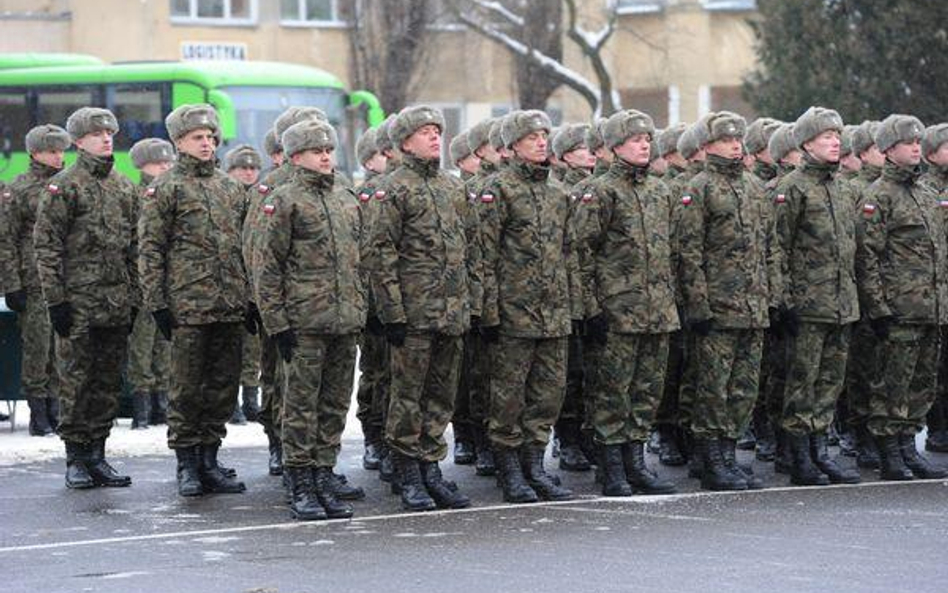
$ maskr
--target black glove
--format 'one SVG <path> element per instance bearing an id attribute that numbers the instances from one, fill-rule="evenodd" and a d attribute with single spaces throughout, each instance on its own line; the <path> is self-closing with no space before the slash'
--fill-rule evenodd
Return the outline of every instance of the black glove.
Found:
<path id="1" fill-rule="evenodd" d="M 571 319 L 571 335 L 579 337 L 584 335 L 584 324 L 582 320 L 578 319 Z"/>
<path id="2" fill-rule="evenodd" d="M 689 326 L 690 331 L 699 336 L 708 336 L 712 328 L 713 322 L 712 318 L 700 320 L 691 322 Z"/>
<path id="3" fill-rule="evenodd" d="M 404 345 L 405 340 L 407 333 L 407 323 L 392 323 L 390 324 L 385 324 L 384 328 L 386 340 L 394 347 L 400 347 Z"/>
<path id="4" fill-rule="evenodd" d="M 876 337 L 881 340 L 886 340 L 889 336 L 891 326 L 894 322 L 894 317 L 890 315 L 874 319 L 870 319 L 870 326 Z"/>
<path id="5" fill-rule="evenodd" d="M 470 315 L 470 332 L 473 334 L 479 334 L 480 325 L 481 321 L 480 316 L 476 315 Z"/>
<path id="6" fill-rule="evenodd" d="M 782 317 L 784 327 L 786 334 L 790 337 L 797 337 L 799 334 L 801 326 L 801 320 L 799 314 L 795 308 L 784 309 Z"/>
<path id="7" fill-rule="evenodd" d="M 159 330 L 166 341 L 172 341 L 172 331 L 177 325 L 172 316 L 169 309 L 166 308 L 153 311 L 152 315 Z"/>
<path id="8" fill-rule="evenodd" d="M 369 333 L 373 335 L 380 336 L 384 335 L 385 331 L 383 325 L 378 317 L 373 315 L 367 318 L 366 328 Z"/>
<path id="9" fill-rule="evenodd" d="M 130 312 L 130 322 L 128 328 L 128 334 L 130 335 L 133 331 L 136 320 L 140 310 L 136 307 L 131 307 Z"/>
<path id="10" fill-rule="evenodd" d="M 51 323 L 56 334 L 63 338 L 68 338 L 70 334 L 73 324 L 73 315 L 71 305 L 67 302 L 63 302 L 49 307 L 49 314 Z"/>
<path id="11" fill-rule="evenodd" d="M 604 313 L 600 313 L 585 320 L 585 334 L 591 343 L 602 345 L 606 344 L 608 337 L 609 323 Z"/>
<path id="12" fill-rule="evenodd" d="M 6 294 L 5 299 L 7 307 L 12 311 L 19 313 L 24 313 L 26 306 L 26 294 L 24 290 L 18 290 Z"/>
<path id="13" fill-rule="evenodd" d="M 298 346 L 298 342 L 295 333 L 292 329 L 287 329 L 273 336 L 282 359 L 287 363 L 291 361 L 293 356 L 293 350 Z"/>
<path id="14" fill-rule="evenodd" d="M 500 337 L 499 329 L 499 325 L 495 325 L 491 326 L 480 326 L 480 333 L 482 340 L 486 343 L 492 344 L 498 342 Z"/>
<path id="15" fill-rule="evenodd" d="M 248 302 L 244 318 L 244 325 L 247 332 L 252 335 L 257 335 L 259 329 L 262 325 L 262 320 L 258 308 L 254 302 Z"/>
<path id="16" fill-rule="evenodd" d="M 769 324 L 771 333 L 779 338 L 783 338 L 787 336 L 784 317 L 783 317 L 785 309 L 784 307 L 770 307 L 768 310 Z"/>

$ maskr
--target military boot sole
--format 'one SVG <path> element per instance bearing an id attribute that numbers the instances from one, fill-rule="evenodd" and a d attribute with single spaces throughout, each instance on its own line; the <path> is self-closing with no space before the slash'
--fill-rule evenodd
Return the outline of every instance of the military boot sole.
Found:
<path id="1" fill-rule="evenodd" d="M 791 474 L 790 483 L 797 486 L 826 486 L 830 484 L 830 478 L 824 474 L 820 474 L 819 476 L 800 476 Z"/>
<path id="2" fill-rule="evenodd" d="M 907 466 L 915 478 L 925 480 L 936 480 L 948 477 L 948 471 L 940 469 Z"/>
<path id="3" fill-rule="evenodd" d="M 558 492 L 556 491 L 534 482 L 530 482 L 529 485 L 536 493 L 540 500 L 553 502 L 571 500 L 574 498 L 574 494 L 571 490 L 563 489 Z"/>
<path id="4" fill-rule="evenodd" d="M 413 502 L 406 500 L 403 496 L 402 501 L 403 510 L 404 509 L 411 512 L 423 512 L 432 511 L 437 509 L 437 505 L 433 499 L 426 502 Z"/>
<path id="5" fill-rule="evenodd" d="M 909 470 L 905 472 L 886 472 L 880 470 L 879 476 L 881 480 L 892 481 L 910 481 L 915 480 L 916 476 Z"/>
<path id="6" fill-rule="evenodd" d="M 857 454 L 857 467 L 864 469 L 879 469 L 881 461 L 878 457 L 861 455 Z"/>
<path id="7" fill-rule="evenodd" d="M 293 519 L 303 521 L 313 521 L 326 520 L 328 517 L 325 511 L 301 510 L 291 506 L 291 515 Z"/>
<path id="8" fill-rule="evenodd" d="M 706 477 L 702 477 L 701 484 L 702 489 L 714 491 L 745 491 L 748 489 L 746 481 L 741 480 L 737 481 L 722 481 L 709 479 Z"/>
<path id="9" fill-rule="evenodd" d="M 508 503 L 517 504 L 527 504 L 536 503 L 540 500 L 536 492 L 532 490 L 522 492 L 518 494 L 515 494 L 504 492 L 503 496 L 503 500 Z"/>
<path id="10" fill-rule="evenodd" d="M 602 488 L 602 495 L 608 497 L 631 497 L 633 493 L 632 487 L 629 484 L 626 483 L 622 484 L 611 484 Z"/>
<path id="11" fill-rule="evenodd" d="M 246 485 L 242 482 L 222 482 L 212 481 L 202 478 L 201 481 L 201 485 L 204 492 L 208 494 L 238 494 L 246 491 Z"/>

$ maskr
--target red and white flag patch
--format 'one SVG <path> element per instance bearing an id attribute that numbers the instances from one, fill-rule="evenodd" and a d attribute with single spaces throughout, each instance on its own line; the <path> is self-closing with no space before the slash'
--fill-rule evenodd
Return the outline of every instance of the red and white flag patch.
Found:
<path id="1" fill-rule="evenodd" d="M 54 195 L 58 195 L 60 193 L 60 189 L 58 185 L 54 184 L 50 183 L 52 184 L 48 184 L 47 189 L 50 193 Z"/>
<path id="2" fill-rule="evenodd" d="M 263 205 L 263 211 L 266 215 L 271 216 L 275 211 L 275 205 L 271 203 L 267 203 Z"/>
<path id="3" fill-rule="evenodd" d="M 948 199 L 943 199 L 938 201 L 941 208 L 948 208 Z"/>
<path id="4" fill-rule="evenodd" d="M 581 202 L 585 204 L 586 204 L 590 203 L 593 199 L 593 194 L 589 193 L 585 193 L 582 195 Z"/>
<path id="5" fill-rule="evenodd" d="M 491 193 L 483 193 L 481 196 L 481 202 L 484 203 L 491 203 L 495 200 L 495 196 Z"/>
<path id="6" fill-rule="evenodd" d="M 865 203 L 862 209 L 864 215 L 869 216 L 874 215 L 877 209 L 876 205 L 869 203 Z"/>
<path id="7" fill-rule="evenodd" d="M 270 187 L 264 184 L 259 184 L 257 190 L 258 188 L 259 193 L 264 194 L 265 194 L 269 193 L 270 189 Z"/>
<path id="8" fill-rule="evenodd" d="M 157 190 L 153 187 L 148 187 L 145 192 L 145 196 L 150 197 L 154 195 L 156 191 Z"/>
<path id="9" fill-rule="evenodd" d="M 693 200 L 692 196 L 686 194 L 682 196 L 681 201 L 683 205 L 687 206 L 691 204 Z"/>
<path id="10" fill-rule="evenodd" d="M 786 198 L 785 194 L 777 194 L 774 200 L 776 204 L 782 204 L 786 202 Z"/>
<path id="11" fill-rule="evenodd" d="M 377 200 L 384 200 L 386 197 L 386 192 L 381 190 L 377 190 L 374 195 Z"/>
<path id="12" fill-rule="evenodd" d="M 372 197 L 370 193 L 362 192 L 359 195 L 359 200 L 364 203 L 369 201 Z"/>

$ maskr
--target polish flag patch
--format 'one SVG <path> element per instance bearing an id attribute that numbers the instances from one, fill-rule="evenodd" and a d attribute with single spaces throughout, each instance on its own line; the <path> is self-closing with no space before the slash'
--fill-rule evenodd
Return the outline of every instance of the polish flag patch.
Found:
<path id="1" fill-rule="evenodd" d="M 593 199 L 593 194 L 589 193 L 586 193 L 582 195 L 581 200 L 582 203 L 586 204 L 590 203 Z"/>
<path id="2" fill-rule="evenodd" d="M 481 196 L 481 202 L 484 203 L 490 203 L 494 202 L 495 198 L 495 196 L 491 193 L 483 193 Z"/>
<path id="3" fill-rule="evenodd" d="M 872 216 L 876 212 L 877 208 L 875 204 L 866 203 L 863 207 L 863 213 L 867 216 Z"/>
<path id="4" fill-rule="evenodd" d="M 259 193 L 264 194 L 264 195 L 270 192 L 270 187 L 264 184 L 259 184 L 257 189 Z"/>
<path id="5" fill-rule="evenodd" d="M 364 203 L 369 201 L 372 197 L 370 193 L 363 192 L 359 194 L 359 200 Z"/>
<path id="6" fill-rule="evenodd" d="M 386 192 L 381 190 L 377 190 L 374 195 L 377 200 L 384 200 L 386 197 Z"/>
<path id="7" fill-rule="evenodd" d="M 785 194 L 777 194 L 775 198 L 775 203 L 778 204 L 782 204 L 786 202 L 786 198 Z"/>
<path id="8" fill-rule="evenodd" d="M 942 199 L 944 200 L 939 200 L 939 204 L 941 208 L 948 208 L 948 199 Z"/>
<path id="9" fill-rule="evenodd" d="M 271 215 L 275 212 L 275 207 L 272 203 L 268 203 L 263 205 L 263 211 L 266 215 L 270 216 Z"/>
<path id="10" fill-rule="evenodd" d="M 693 200 L 692 196 L 686 194 L 682 196 L 681 201 L 683 205 L 687 206 L 691 204 Z"/>
<path id="11" fill-rule="evenodd" d="M 58 195 L 60 193 L 60 189 L 58 185 L 54 184 L 48 184 L 47 189 L 50 193 L 54 195 Z"/>
<path id="12" fill-rule="evenodd" d="M 150 197 L 154 195 L 156 191 L 154 187 L 148 187 L 145 192 L 145 196 Z"/>

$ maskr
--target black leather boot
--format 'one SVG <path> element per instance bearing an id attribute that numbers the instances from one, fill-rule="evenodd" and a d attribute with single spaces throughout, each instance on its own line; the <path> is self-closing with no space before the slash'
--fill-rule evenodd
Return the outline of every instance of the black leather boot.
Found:
<path id="1" fill-rule="evenodd" d="M 746 481 L 748 489 L 762 489 L 764 486 L 763 481 L 755 475 L 752 468 L 748 465 L 738 463 L 736 456 L 737 445 L 735 439 L 721 438 L 719 446 L 727 469 Z"/>
<path id="2" fill-rule="evenodd" d="M 788 434 L 787 436 L 793 462 L 790 473 L 791 479 L 791 484 L 805 486 L 817 486 L 828 485 L 830 481 L 828 476 L 822 472 L 820 468 L 815 465 L 810 450 L 810 440 L 809 435 L 798 435 Z"/>
<path id="3" fill-rule="evenodd" d="M 813 461 L 820 471 L 828 476 L 830 483 L 837 484 L 856 484 L 861 482 L 861 476 L 857 470 L 840 467 L 834 459 L 830 457 L 828 450 L 828 440 L 825 434 L 810 434 L 810 450 Z"/>
<path id="4" fill-rule="evenodd" d="M 283 458 L 282 443 L 280 438 L 274 435 L 268 435 L 268 441 L 269 456 L 268 463 L 268 473 L 272 476 L 281 476 L 284 470 L 283 463 Z"/>
<path id="5" fill-rule="evenodd" d="M 475 448 L 476 452 L 475 469 L 475 474 L 479 476 L 494 476 L 496 473 L 496 465 L 493 453 L 485 431 L 482 429 L 475 430 Z"/>
<path id="6" fill-rule="evenodd" d="M 945 468 L 934 465 L 931 461 L 917 451 L 915 440 L 915 435 L 903 434 L 898 437 L 904 463 L 915 476 L 921 479 L 942 479 L 948 476 L 948 472 Z"/>
<path id="7" fill-rule="evenodd" d="M 602 469 L 603 483 L 602 492 L 604 496 L 615 497 L 627 497 L 632 495 L 632 487 L 628 481 L 623 460 L 623 445 L 606 445 L 601 448 L 602 452 L 600 465 Z"/>
<path id="8" fill-rule="evenodd" d="M 559 459 L 558 463 L 561 470 L 575 472 L 582 472 L 589 471 L 592 467 L 590 462 L 584 453 L 579 443 L 561 443 Z"/>
<path id="9" fill-rule="evenodd" d="M 524 446 L 521 450 L 521 461 L 525 478 L 530 486 L 542 500 L 556 501 L 572 499 L 573 495 L 572 491 L 561 486 L 545 470 L 543 464 L 545 452 L 545 446 Z"/>
<path id="10" fill-rule="evenodd" d="M 364 444 L 364 450 L 362 464 L 364 469 L 372 471 L 379 470 L 381 462 L 381 449 L 379 445 L 376 441 L 366 440 Z"/>
<path id="11" fill-rule="evenodd" d="M 46 398 L 32 397 L 28 397 L 27 400 L 30 411 L 29 432 L 30 436 L 47 436 L 55 432 L 49 422 L 47 409 Z"/>
<path id="12" fill-rule="evenodd" d="M 741 435 L 740 438 L 736 440 L 736 447 L 741 450 L 754 451 L 756 446 L 756 436 L 752 428 L 748 426 Z"/>
<path id="13" fill-rule="evenodd" d="M 775 430 L 776 440 L 776 447 L 774 463 L 774 467 L 775 473 L 790 474 L 792 470 L 793 462 L 790 443 L 788 434 L 782 429 Z"/>
<path id="14" fill-rule="evenodd" d="M 653 471 L 649 469 L 645 461 L 644 450 L 644 442 L 632 441 L 621 446 L 621 450 L 624 469 L 627 481 L 635 492 L 645 494 L 670 494 L 676 492 L 675 486 L 670 482 L 660 479 Z"/>
<path id="15" fill-rule="evenodd" d="M 105 439 L 99 439 L 87 445 L 86 450 L 88 456 L 86 465 L 89 473 L 97 486 L 114 487 L 126 487 L 131 485 L 132 481 L 130 476 L 119 474 L 115 470 L 107 461 L 105 457 Z"/>
<path id="16" fill-rule="evenodd" d="M 83 447 L 80 443 L 65 442 L 66 458 L 66 466 L 65 483 L 68 489 L 89 489 L 95 487 L 95 483 L 87 470 Z"/>
<path id="17" fill-rule="evenodd" d="M 201 454 L 200 458 L 201 462 L 199 474 L 202 487 L 206 493 L 243 493 L 246 489 L 245 484 L 224 474 L 218 464 L 217 458 L 220 445 L 201 445 L 200 450 Z"/>
<path id="18" fill-rule="evenodd" d="M 47 411 L 47 419 L 54 432 L 59 427 L 59 418 L 60 406 L 58 397 L 54 396 L 50 396 L 45 399 Z"/>
<path id="19" fill-rule="evenodd" d="M 394 484 L 396 481 L 396 477 L 397 469 L 393 453 L 387 446 L 383 446 L 382 454 L 379 469 L 379 479 L 384 482 Z"/>
<path id="20" fill-rule="evenodd" d="M 898 435 L 890 435 L 892 436 L 877 437 L 876 442 L 879 455 L 879 466 L 880 478 L 884 480 L 901 481 L 913 480 L 915 476 L 911 469 L 906 465 Z"/>
<path id="21" fill-rule="evenodd" d="M 391 450 L 390 454 L 393 458 L 400 484 L 399 491 L 404 509 L 416 512 L 434 510 L 437 506 L 425 487 L 422 479 L 418 460 Z"/>
<path id="22" fill-rule="evenodd" d="M 361 500 L 365 498 L 365 491 L 360 487 L 351 485 L 343 474 L 330 473 L 329 485 L 336 497 L 342 500 Z"/>
<path id="23" fill-rule="evenodd" d="M 444 479 L 439 466 L 437 462 L 420 461 L 420 469 L 424 485 L 429 494 L 436 504 L 438 508 L 447 509 L 457 509 L 469 507 L 472 501 L 466 496 L 457 491 L 456 484 L 453 489 Z"/>
<path id="24" fill-rule="evenodd" d="M 285 472 L 290 497 L 289 506 L 294 519 L 307 521 L 312 520 L 323 520 L 327 518 L 327 513 L 320 503 L 315 487 L 312 468 L 308 467 L 287 467 Z"/>
<path id="25" fill-rule="evenodd" d="M 143 392 L 135 392 L 132 396 L 132 402 L 133 406 L 132 415 L 131 429 L 147 429 L 149 426 L 148 422 L 150 413 L 150 394 Z"/>
<path id="26" fill-rule="evenodd" d="M 242 386 L 241 390 L 242 404 L 242 411 L 246 420 L 250 422 L 257 422 L 260 414 L 259 395 L 260 389 L 256 386 Z"/>
<path id="27" fill-rule="evenodd" d="M 701 474 L 701 485 L 703 489 L 718 491 L 738 491 L 747 489 L 747 481 L 728 469 L 725 465 L 718 438 L 703 438 L 696 441 L 697 450 L 702 459 L 703 470 Z"/>
<path id="28" fill-rule="evenodd" d="M 167 420 L 168 400 L 167 392 L 163 391 L 151 392 L 151 402 L 149 422 L 150 425 L 157 425 L 166 424 Z"/>
<path id="29" fill-rule="evenodd" d="M 680 447 L 680 432 L 675 426 L 669 425 L 659 425 L 658 430 L 660 440 L 659 445 L 659 460 L 662 465 L 671 466 L 683 466 L 687 461 Z"/>
<path id="30" fill-rule="evenodd" d="M 754 432 L 756 437 L 755 456 L 757 460 L 765 462 L 774 462 L 776 455 L 776 438 L 774 428 L 772 422 L 763 413 L 755 424 Z"/>
<path id="31" fill-rule="evenodd" d="M 333 519 L 350 518 L 353 514 L 353 510 L 352 506 L 338 498 L 333 489 L 334 475 L 331 468 L 325 467 L 320 467 L 313 470 L 313 476 L 315 483 L 315 490 L 320 504 L 325 511 L 328 518 Z"/>
<path id="32" fill-rule="evenodd" d="M 879 469 L 881 462 L 879 443 L 871 434 L 864 423 L 855 427 L 857 467 L 868 469 Z"/>
<path id="33" fill-rule="evenodd" d="M 475 449 L 473 443 L 466 440 L 460 440 L 456 439 L 454 445 L 453 460 L 456 465 L 470 465 L 474 463 L 475 459 Z"/>
<path id="34" fill-rule="evenodd" d="M 523 473 L 518 450 L 507 448 L 496 448 L 494 452 L 498 481 L 502 489 L 504 501 L 512 503 L 533 503 L 538 501 L 537 493 L 527 483 Z"/>
<path id="35" fill-rule="evenodd" d="M 176 476 L 178 488 L 178 492 L 180 496 L 189 497 L 198 496 L 203 494 L 203 489 L 200 478 L 200 446 L 194 446 L 192 447 L 175 449 L 177 460 L 177 469 Z"/>

